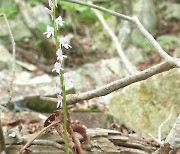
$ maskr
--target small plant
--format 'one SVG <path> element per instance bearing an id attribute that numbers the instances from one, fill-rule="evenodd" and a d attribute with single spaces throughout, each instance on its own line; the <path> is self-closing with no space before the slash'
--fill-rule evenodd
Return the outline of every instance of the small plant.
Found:
<path id="1" fill-rule="evenodd" d="M 58 37 L 58 31 L 59 27 L 64 26 L 62 25 L 66 22 L 63 21 L 61 16 L 57 17 L 56 16 L 56 10 L 57 4 L 56 0 L 50 1 L 52 0 L 49 0 L 49 7 L 51 8 L 45 8 L 45 11 L 51 16 L 53 23 L 53 27 L 47 25 L 47 31 L 42 34 L 45 34 L 49 39 L 52 35 L 54 39 L 57 51 L 56 53 L 57 57 L 57 60 L 54 65 L 53 71 L 57 72 L 59 75 L 59 83 L 56 83 L 57 102 L 57 108 L 61 108 L 62 106 L 64 116 L 63 122 L 64 138 L 66 153 L 67 154 L 69 153 L 68 143 L 67 124 L 67 113 L 66 94 L 66 84 L 71 83 L 72 81 L 72 80 L 69 73 L 64 73 L 63 70 L 64 70 L 62 66 L 63 62 L 64 59 L 68 57 L 67 56 L 63 54 L 62 48 L 63 48 L 67 49 L 72 48 L 67 42 L 67 38 L 65 37 Z"/>

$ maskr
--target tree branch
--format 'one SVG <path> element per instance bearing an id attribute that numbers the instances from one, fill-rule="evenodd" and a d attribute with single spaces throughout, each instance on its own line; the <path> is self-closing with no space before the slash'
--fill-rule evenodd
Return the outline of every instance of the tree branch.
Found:
<path id="1" fill-rule="evenodd" d="M 132 18 L 126 15 L 121 14 L 107 9 L 96 5 L 87 3 L 82 1 L 76 0 L 64 0 L 62 1 L 69 2 L 73 3 L 78 4 L 89 7 L 89 8 L 93 8 L 104 12 L 114 16 L 116 16 L 128 21 L 132 22 Z"/>
<path id="2" fill-rule="evenodd" d="M 80 0 L 66 0 L 66 2 L 70 2 L 86 6 L 92 8 L 97 9 L 104 12 L 121 18 L 130 22 L 135 23 L 138 28 L 146 38 L 147 38 L 157 51 L 161 57 L 165 59 L 165 61 L 161 63 L 143 71 L 136 74 L 110 83 L 106 85 L 96 89 L 86 92 L 79 94 L 71 94 L 67 96 L 67 103 L 69 104 L 73 104 L 83 100 L 87 100 L 93 98 L 103 96 L 108 94 L 114 91 L 127 86 L 133 83 L 141 81 L 146 79 L 154 75 L 162 72 L 167 71 L 173 68 L 179 68 L 180 66 L 180 59 L 178 58 L 174 58 L 168 55 L 161 47 L 158 43 L 153 37 L 144 27 L 140 22 L 137 17 L 131 17 L 112 11 L 109 10 L 102 7 L 87 3 L 79 1 Z M 41 99 L 55 102 L 57 101 L 55 98 L 41 97 Z"/>
<path id="3" fill-rule="evenodd" d="M 163 59 L 167 60 L 171 59 L 171 56 L 170 56 L 163 50 L 159 44 L 154 38 L 145 28 L 141 23 L 137 17 L 135 15 L 134 17 L 133 15 L 132 20 L 140 31 L 149 41 L 156 50 L 156 51 Z"/>
<path id="4" fill-rule="evenodd" d="M 40 136 L 46 131 L 54 126 L 60 122 L 61 121 L 57 121 L 52 123 L 51 124 L 46 127 L 45 127 L 31 138 L 19 151 L 17 154 L 21 154 L 25 149 L 29 147 L 34 140 Z"/>
<path id="5" fill-rule="evenodd" d="M 126 20 L 135 24 L 140 31 L 149 41 L 156 50 L 156 51 L 162 58 L 166 60 L 170 60 L 171 58 L 172 57 L 168 55 L 161 47 L 149 32 L 146 30 L 137 17 L 134 16 L 132 17 L 118 13 L 114 11 L 109 10 L 105 8 L 92 4 L 91 4 L 77 0 L 62 0 L 64 1 L 73 3 L 78 4 L 92 8 L 102 11 L 109 14 L 120 18 Z"/>
<path id="6" fill-rule="evenodd" d="M 15 57 L 16 51 L 16 46 L 12 32 L 8 21 L 6 15 L 4 13 L 0 14 L 0 16 L 2 16 L 4 18 L 6 25 L 7 26 L 11 41 L 12 45 L 12 57 L 13 55 L 12 64 L 12 77 L 10 82 L 9 91 L 9 98 L 8 102 L 11 102 L 13 90 L 13 85 L 15 74 L 15 59 L 16 61 Z"/>
<path id="7" fill-rule="evenodd" d="M 91 99 L 97 97 L 103 96 L 108 94 L 119 89 L 127 86 L 133 83 L 141 81 L 146 79 L 154 75 L 162 72 L 167 71 L 173 68 L 180 67 L 180 60 L 175 58 L 172 60 L 166 61 L 156 65 L 150 68 L 135 74 L 125 78 L 114 81 L 106 85 L 93 90 L 88 91 L 83 93 L 77 94 L 71 94 L 67 95 L 67 103 L 70 104 L 74 104 L 80 101 L 85 100 Z M 57 102 L 57 99 L 55 98 L 41 97 L 41 99 L 50 101 Z"/>
<path id="8" fill-rule="evenodd" d="M 123 51 L 118 39 L 114 33 L 106 22 L 103 17 L 98 10 L 92 9 L 95 14 L 106 31 L 107 32 L 114 43 L 117 51 L 119 55 L 121 58 L 121 59 L 127 70 L 130 74 L 134 74 L 136 71 L 133 66 L 127 58 Z"/>

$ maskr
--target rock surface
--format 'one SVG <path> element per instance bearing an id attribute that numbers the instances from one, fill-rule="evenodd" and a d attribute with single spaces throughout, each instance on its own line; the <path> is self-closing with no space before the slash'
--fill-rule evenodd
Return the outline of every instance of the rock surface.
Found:
<path id="1" fill-rule="evenodd" d="M 38 76 L 34 77 L 31 73 L 24 71 L 25 72 L 20 72 L 15 75 L 15 79 L 13 89 L 13 95 L 12 102 L 18 102 L 18 106 L 25 107 L 38 111 L 51 112 L 56 108 L 56 103 L 42 100 L 38 97 L 43 96 L 55 96 L 55 90 L 54 90 L 56 82 L 59 81 L 59 77 L 51 77 L 47 75 Z M 84 92 L 95 88 L 102 85 L 123 77 L 127 75 L 127 73 L 123 67 L 119 58 L 114 58 L 107 60 L 102 60 L 94 64 L 87 64 L 76 70 L 70 72 L 74 81 L 73 85 L 67 86 L 66 89 L 69 93 L 73 93 Z M 2 97 L 0 99 L 0 104 L 7 104 L 9 96 L 8 90 L 9 86 L 9 82 L 7 80 L 11 81 L 11 76 L 6 72 L 0 72 L 1 79 L 0 92 Z M 99 102 L 109 103 L 110 95 L 100 98 L 103 99 Z"/>
<path id="2" fill-rule="evenodd" d="M 12 56 L 6 48 L 2 45 L 0 45 L 0 51 L 1 55 L 2 55 L 4 56 L 0 56 L 0 70 L 10 68 L 12 64 L 11 62 L 12 60 Z"/>
<path id="3" fill-rule="evenodd" d="M 168 133 L 172 125 L 175 121 L 180 111 L 180 69 L 175 69 L 156 75 L 144 81 L 138 82 L 140 83 L 135 83 L 123 89 L 115 95 L 112 99 L 110 103 L 109 109 L 109 113 L 115 117 L 120 123 L 124 123 L 128 127 L 132 129 L 138 133 L 144 136 L 148 136 L 148 132 L 154 136 L 157 136 L 158 132 L 158 128 L 163 121 L 169 116 L 172 107 L 174 106 L 173 114 L 171 118 L 165 126 L 163 126 L 162 130 L 163 138 Z"/>

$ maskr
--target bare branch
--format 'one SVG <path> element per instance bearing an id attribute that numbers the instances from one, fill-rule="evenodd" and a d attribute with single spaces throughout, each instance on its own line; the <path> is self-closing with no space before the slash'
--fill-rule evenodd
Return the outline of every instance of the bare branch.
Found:
<path id="1" fill-rule="evenodd" d="M 135 24 L 142 34 L 146 37 L 156 50 L 156 51 L 160 56 L 166 60 L 170 60 L 171 57 L 165 52 L 153 37 L 144 27 L 140 22 L 138 18 L 134 16 L 132 17 L 118 13 L 114 11 L 109 10 L 105 8 L 92 4 L 86 3 L 87 2 L 82 2 L 78 0 L 62 0 L 64 1 L 78 4 L 92 8 L 102 11 L 109 14 L 120 18 L 126 20 Z"/>
<path id="2" fill-rule="evenodd" d="M 128 21 L 132 22 L 132 18 L 128 16 L 115 12 L 99 6 L 92 4 L 87 3 L 82 1 L 76 0 L 64 0 L 62 1 L 69 2 L 73 3 L 78 4 L 89 7 L 89 8 L 93 8 L 104 12 L 114 16 L 116 16 Z"/>
<path id="3" fill-rule="evenodd" d="M 156 138 L 151 134 L 149 134 L 150 137 L 160 145 L 163 145 L 164 144 L 164 140 L 163 142 L 161 135 L 162 131 L 162 128 L 170 119 L 171 118 L 174 111 L 174 105 L 171 109 L 169 116 L 162 122 L 158 128 L 158 138 Z"/>
<path id="4" fill-rule="evenodd" d="M 61 121 L 57 121 L 52 123 L 46 127 L 44 127 L 41 131 L 34 135 L 34 137 L 32 137 L 32 139 L 27 142 L 20 150 L 17 154 L 21 154 L 26 148 L 28 148 L 33 141 L 40 136 L 46 131 L 54 126 L 60 122 Z"/>
<path id="5" fill-rule="evenodd" d="M 174 110 L 174 105 L 171 109 L 169 116 L 161 123 L 158 129 L 158 139 L 160 143 L 163 143 L 161 135 L 162 129 L 163 126 L 169 121 L 173 114 Z"/>
<path id="6" fill-rule="evenodd" d="M 163 50 L 159 44 L 153 37 L 144 27 L 140 22 L 138 18 L 135 16 L 131 18 L 133 19 L 133 21 L 136 25 L 137 27 L 144 36 L 146 37 L 156 50 L 156 51 L 160 56 L 166 60 L 168 60 L 172 57 L 170 56 Z"/>
<path id="7" fill-rule="evenodd" d="M 150 68 L 135 74 L 125 78 L 114 81 L 106 85 L 90 91 L 78 94 L 71 94 L 67 95 L 67 103 L 70 104 L 74 104 L 80 101 L 85 100 L 91 99 L 97 97 L 104 96 L 110 93 L 119 89 L 127 86 L 133 83 L 141 81 L 146 79 L 154 75 L 162 72 L 167 71 L 173 68 L 180 67 L 179 65 L 180 61 L 179 59 L 175 59 L 173 60 L 165 61 Z M 57 99 L 55 98 L 42 97 L 40 98 L 46 100 L 50 101 L 57 102 Z"/>
<path id="8" fill-rule="evenodd" d="M 123 51 L 118 39 L 114 33 L 106 22 L 103 17 L 98 10 L 92 9 L 95 14 L 104 28 L 111 38 L 114 43 L 116 47 L 116 49 L 118 53 L 121 58 L 121 59 L 127 70 L 130 74 L 134 74 L 136 71 L 133 67 L 133 66 L 127 58 Z"/>
<path id="9" fill-rule="evenodd" d="M 11 41 L 12 45 L 12 53 L 13 57 L 12 62 L 12 77 L 10 82 L 9 93 L 9 101 L 7 102 L 10 102 L 12 98 L 13 89 L 13 85 L 15 74 L 15 58 L 16 50 L 16 46 L 12 32 L 8 21 L 6 16 L 3 12 L 2 14 L 0 14 L 1 17 L 2 15 L 4 19 L 7 26 Z"/>

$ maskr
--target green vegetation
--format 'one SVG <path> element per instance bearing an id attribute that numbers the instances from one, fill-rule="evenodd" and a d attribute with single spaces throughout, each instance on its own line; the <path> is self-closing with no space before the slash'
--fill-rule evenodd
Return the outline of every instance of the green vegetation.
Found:
<path id="1" fill-rule="evenodd" d="M 5 2 L 7 3 L 0 2 L 0 13 L 5 13 L 8 19 L 12 18 L 18 14 L 18 7 L 17 7 L 16 3 L 12 2 Z"/>
<path id="2" fill-rule="evenodd" d="M 180 44 L 180 42 L 178 42 L 178 37 L 173 35 L 160 35 L 162 36 L 158 36 L 157 39 L 158 43 L 163 47 L 168 46 L 170 48 L 174 48 L 179 46 Z"/>

